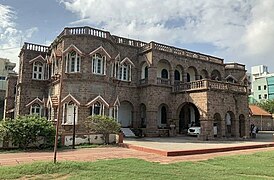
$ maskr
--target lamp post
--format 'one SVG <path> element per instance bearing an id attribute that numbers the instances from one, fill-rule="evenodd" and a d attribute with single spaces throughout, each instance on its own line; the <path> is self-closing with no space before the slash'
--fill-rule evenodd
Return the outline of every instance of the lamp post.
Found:
<path id="1" fill-rule="evenodd" d="M 72 149 L 75 149 L 75 131 L 76 127 L 75 129 L 76 123 L 75 121 L 76 117 L 76 107 L 74 104 L 74 110 L 73 123 L 73 134 L 72 145 Z"/>

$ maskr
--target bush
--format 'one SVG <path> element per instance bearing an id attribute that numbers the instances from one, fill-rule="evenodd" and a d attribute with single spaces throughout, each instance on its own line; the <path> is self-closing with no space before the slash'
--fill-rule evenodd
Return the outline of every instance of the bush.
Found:
<path id="1" fill-rule="evenodd" d="M 19 145 L 19 148 L 26 149 L 30 144 L 35 143 L 40 140 L 43 140 L 43 146 L 53 145 L 55 133 L 55 129 L 51 122 L 47 121 L 45 118 L 34 115 L 27 115 L 25 116 L 20 116 L 13 120 L 7 120 L 3 122 L 3 126 L 5 127 L 8 138 L 13 142 L 13 144 Z"/>
<path id="2" fill-rule="evenodd" d="M 105 144 L 109 144 L 109 134 L 115 134 L 119 132 L 120 130 L 120 125 L 116 120 L 112 118 L 107 116 L 96 115 L 94 116 L 89 116 L 84 123 L 86 128 L 90 134 L 90 132 L 92 132 L 102 134 L 104 138 Z"/>

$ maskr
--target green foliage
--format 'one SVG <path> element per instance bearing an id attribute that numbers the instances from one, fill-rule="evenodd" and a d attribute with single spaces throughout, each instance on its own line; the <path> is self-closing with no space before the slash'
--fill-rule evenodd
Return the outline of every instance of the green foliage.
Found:
<path id="1" fill-rule="evenodd" d="M 4 140 L 2 139 L 7 136 L 8 129 L 7 131 L 7 129 L 4 125 L 4 121 L 1 121 L 0 124 L 0 140 Z"/>
<path id="2" fill-rule="evenodd" d="M 45 143 L 42 145 L 46 145 L 53 144 L 55 133 L 55 129 L 51 122 L 47 121 L 45 118 L 33 115 L 27 115 L 25 116 L 20 116 L 13 120 L 8 120 L 4 121 L 3 125 L 6 129 L 9 139 L 15 144 L 19 145 L 19 148 L 21 148 L 25 149 L 31 144 L 37 143 L 37 141 L 41 140 Z"/>
<path id="3" fill-rule="evenodd" d="M 269 100 L 265 101 L 261 101 L 260 103 L 257 103 L 258 106 L 271 113 L 274 114 L 274 100 Z"/>
<path id="4" fill-rule="evenodd" d="M 91 132 L 96 133 L 103 134 L 106 145 L 107 144 L 109 143 L 108 140 L 109 134 L 115 134 L 119 132 L 120 130 L 120 124 L 114 119 L 110 117 L 106 116 L 97 115 L 95 116 L 89 116 L 84 123 L 85 126 L 89 133 Z"/>

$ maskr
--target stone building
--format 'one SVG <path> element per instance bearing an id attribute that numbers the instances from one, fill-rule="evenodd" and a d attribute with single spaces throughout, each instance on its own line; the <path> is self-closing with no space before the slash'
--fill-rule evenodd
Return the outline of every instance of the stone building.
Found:
<path id="1" fill-rule="evenodd" d="M 36 113 L 46 117 L 53 122 L 57 120 L 58 110 L 60 110 L 60 127 L 63 137 L 71 135 L 72 131 L 73 119 L 75 118 L 78 136 L 86 134 L 82 121 L 90 115 L 99 114 L 113 116 L 123 127 L 140 128 L 146 136 L 168 135 L 170 125 L 175 125 L 176 134 L 185 133 L 190 125 L 201 126 L 201 132 L 199 138 L 206 140 L 216 138 L 213 134 L 213 126 L 217 126 L 217 138 L 224 138 L 249 136 L 248 101 L 247 83 L 245 65 L 234 63 L 225 64 L 223 59 L 191 51 L 153 42 L 148 43 L 116 36 L 104 31 L 88 27 L 79 27 L 77 28 L 65 28 L 49 47 L 30 43 L 25 43 L 20 52 L 20 69 L 17 83 L 11 80 L 9 85 L 17 87 L 15 106 L 15 115 L 29 114 Z"/>
<path id="2" fill-rule="evenodd" d="M 3 118 L 4 110 L 4 104 L 5 100 L 6 90 L 7 79 L 9 74 L 13 75 L 16 74 L 14 70 L 13 69 L 15 68 L 16 64 L 9 61 L 11 60 L 4 58 L 0 58 L 0 120 L 4 119 Z"/>

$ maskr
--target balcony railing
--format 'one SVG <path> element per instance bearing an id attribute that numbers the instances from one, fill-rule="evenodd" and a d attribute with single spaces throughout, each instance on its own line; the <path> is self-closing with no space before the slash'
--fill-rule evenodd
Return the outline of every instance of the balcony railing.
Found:
<path id="1" fill-rule="evenodd" d="M 148 79 L 146 78 L 142 79 L 140 79 L 139 82 L 140 85 L 144 85 L 148 84 Z"/>
<path id="2" fill-rule="evenodd" d="M 166 85 L 171 85 L 171 83 L 170 79 L 161 78 L 157 78 L 157 84 Z"/>
<path id="3" fill-rule="evenodd" d="M 247 88 L 247 87 L 242 85 L 234 84 L 223 82 L 211 80 L 198 80 L 196 81 L 183 83 L 183 82 L 175 84 L 174 87 L 174 92 L 185 92 L 201 90 L 219 90 L 236 92 L 241 93 L 248 93 Z"/>

